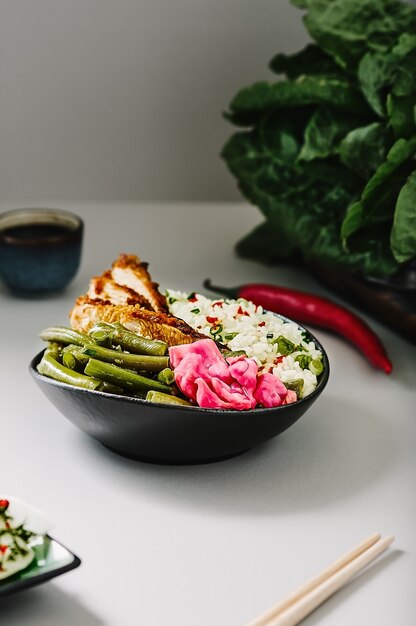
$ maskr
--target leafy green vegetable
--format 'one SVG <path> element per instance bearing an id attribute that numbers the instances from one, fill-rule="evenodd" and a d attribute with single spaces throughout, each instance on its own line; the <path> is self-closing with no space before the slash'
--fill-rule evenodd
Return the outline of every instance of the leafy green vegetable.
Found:
<path id="1" fill-rule="evenodd" d="M 308 367 L 312 360 L 312 357 L 309 355 L 299 355 L 295 357 L 295 361 L 299 362 L 299 364 L 302 369 L 306 369 Z"/>
<path id="2" fill-rule="evenodd" d="M 342 70 L 333 59 L 315 44 L 308 44 L 304 49 L 294 54 L 288 55 L 279 53 L 270 61 L 269 66 L 272 71 L 277 74 L 284 74 L 288 78 L 295 79 L 302 75 L 316 75 L 332 77 L 342 76 Z"/>
<path id="3" fill-rule="evenodd" d="M 344 137 L 357 126 L 357 117 L 350 116 L 344 112 L 339 111 L 326 107 L 318 107 L 312 115 L 305 129 L 304 136 L 304 143 L 299 154 L 299 159 L 308 161 L 318 158 L 324 158 L 340 152 L 340 144 Z"/>
<path id="4" fill-rule="evenodd" d="M 350 111 L 365 114 L 367 110 L 366 102 L 356 87 L 352 85 L 347 78 L 334 78 L 316 75 L 310 76 L 301 75 L 297 79 L 277 82 L 278 83 L 259 82 L 250 87 L 242 89 L 231 102 L 230 108 L 233 113 L 250 113 L 268 111 L 275 108 L 321 104 L 328 104 L 346 111 Z"/>
<path id="5" fill-rule="evenodd" d="M 405 262 L 413 257 L 416 246 L 416 232 L 415 228 L 409 228 L 409 225 L 416 224 L 416 204 L 415 200 L 416 194 L 416 172 L 413 172 L 410 176 L 400 192 L 397 200 L 391 237 L 391 243 L 392 249 L 395 259 L 399 262 Z"/>
<path id="6" fill-rule="evenodd" d="M 374 122 L 366 126 L 356 128 L 347 133 L 340 144 L 340 160 L 349 168 L 367 180 L 385 159 L 387 152 L 387 148 L 391 143 L 391 131 L 380 122 Z"/>
<path id="7" fill-rule="evenodd" d="M 304 22 L 314 42 L 295 54 L 276 54 L 270 63 L 270 69 L 283 77 L 277 83 L 260 82 L 239 91 L 231 102 L 225 118 L 246 130 L 235 133 L 224 146 L 222 155 L 244 196 L 261 210 L 265 220 L 236 246 L 239 254 L 271 262 L 300 255 L 309 260 L 338 266 L 345 270 L 373 276 L 388 276 L 416 256 L 415 183 L 412 174 L 416 169 L 416 8 L 397 0 L 292 0 L 293 4 L 305 10 Z"/>

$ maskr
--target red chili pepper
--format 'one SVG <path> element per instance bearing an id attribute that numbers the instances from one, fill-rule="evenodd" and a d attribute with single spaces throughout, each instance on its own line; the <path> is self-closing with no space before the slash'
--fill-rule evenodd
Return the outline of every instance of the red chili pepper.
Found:
<path id="1" fill-rule="evenodd" d="M 218 320 L 218 318 L 216 317 L 207 316 L 206 318 L 207 322 L 211 324 L 215 324 Z"/>
<path id="2" fill-rule="evenodd" d="M 326 298 L 309 293 L 267 284 L 248 284 L 235 288 L 226 289 L 212 285 L 210 280 L 204 281 L 204 287 L 232 298 L 243 298 L 272 311 L 300 322 L 331 330 L 342 336 L 357 347 L 373 366 L 383 370 L 388 374 L 392 372 L 392 364 L 381 341 L 365 321 L 348 309 Z"/>
<path id="3" fill-rule="evenodd" d="M 6 510 L 9 506 L 9 501 L 6 499 L 0 499 L 0 509 L 2 509 Z"/>
<path id="4" fill-rule="evenodd" d="M 4 544 L 0 544 L 0 551 L 3 555 L 6 552 L 9 546 Z"/>

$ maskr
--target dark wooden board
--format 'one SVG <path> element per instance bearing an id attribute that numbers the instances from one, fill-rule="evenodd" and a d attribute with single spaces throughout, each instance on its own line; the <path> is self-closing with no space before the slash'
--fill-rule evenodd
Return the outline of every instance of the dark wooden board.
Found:
<path id="1" fill-rule="evenodd" d="M 350 302 L 356 305 L 375 319 L 416 345 L 416 288 L 399 286 L 392 287 L 387 284 L 372 282 L 326 267 L 314 263 L 310 268 L 315 277 L 324 285 Z"/>

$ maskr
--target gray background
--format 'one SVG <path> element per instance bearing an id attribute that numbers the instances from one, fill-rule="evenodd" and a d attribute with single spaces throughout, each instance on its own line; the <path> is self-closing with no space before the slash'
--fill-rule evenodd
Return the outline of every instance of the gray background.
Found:
<path id="1" fill-rule="evenodd" d="M 0 0 L 0 201 L 32 206 L 38 202 L 136 200 L 227 200 L 240 198 L 233 180 L 218 154 L 233 128 L 220 116 L 236 90 L 249 83 L 273 76 L 267 69 L 268 60 L 278 51 L 295 51 L 307 41 L 300 11 L 283 0 Z"/>

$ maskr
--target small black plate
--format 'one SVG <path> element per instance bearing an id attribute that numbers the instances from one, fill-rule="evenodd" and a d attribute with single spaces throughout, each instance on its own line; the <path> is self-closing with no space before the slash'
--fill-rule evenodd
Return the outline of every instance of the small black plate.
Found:
<path id="1" fill-rule="evenodd" d="M 37 585 L 45 582 L 53 578 L 76 568 L 81 564 L 81 560 L 74 554 L 56 540 L 47 535 L 37 544 L 31 546 L 35 553 L 35 558 L 29 566 L 13 575 L 0 581 L 0 598 Z"/>

